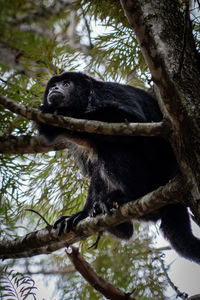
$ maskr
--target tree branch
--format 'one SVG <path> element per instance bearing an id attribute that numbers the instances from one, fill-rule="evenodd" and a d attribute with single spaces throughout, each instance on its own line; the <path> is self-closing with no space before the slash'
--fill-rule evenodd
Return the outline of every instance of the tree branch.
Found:
<path id="1" fill-rule="evenodd" d="M 176 293 L 177 297 L 176 295 L 176 298 L 180 297 L 181 299 L 186 300 L 188 299 L 188 295 L 184 292 L 181 292 L 177 286 L 175 286 L 175 285 L 172 281 L 170 277 L 169 278 L 168 270 L 165 266 L 164 261 L 162 257 L 158 257 L 159 262 L 160 261 L 162 268 L 163 271 L 168 282 L 171 287 Z"/>
<path id="2" fill-rule="evenodd" d="M 168 136 L 170 131 L 169 127 L 169 123 L 166 119 L 162 122 L 154 123 L 109 123 L 103 122 L 78 119 L 67 117 L 60 116 L 56 116 L 52 114 L 45 114 L 41 112 L 37 109 L 28 107 L 17 103 L 13 101 L 2 95 L 0 95 L 0 104 L 14 113 L 18 114 L 30 120 L 32 120 L 63 128 L 73 131 L 92 133 L 98 134 L 109 135 L 134 136 Z"/>
<path id="3" fill-rule="evenodd" d="M 0 153 L 5 154 L 20 154 L 41 153 L 45 153 L 50 151 L 54 151 L 61 150 L 66 148 L 66 142 L 54 143 L 49 146 L 49 145 L 46 140 L 41 136 L 33 136 L 25 135 L 19 136 L 7 135 L 5 136 L 0 136 Z"/>
<path id="4" fill-rule="evenodd" d="M 87 262 L 80 254 L 78 248 L 71 246 L 66 251 L 66 253 L 76 269 L 90 285 L 108 299 L 115 300 L 135 300 L 135 298 L 130 297 L 130 295 L 126 293 L 125 293 L 96 274 L 96 273 Z"/>
<path id="5" fill-rule="evenodd" d="M 137 200 L 126 203 L 111 215 L 100 215 L 94 218 L 87 218 L 82 221 L 71 231 L 59 237 L 57 230 L 51 229 L 44 229 L 30 233 L 14 240 L 5 240 L 0 243 L 0 258 L 4 259 L 11 258 L 17 258 L 28 257 L 41 254 L 48 254 L 54 251 L 72 244 L 78 241 L 85 239 L 95 233 L 128 220 L 152 213 L 162 207 L 169 204 L 181 202 L 185 202 L 187 198 L 187 193 L 181 177 L 177 176 L 166 185 L 142 197 Z"/>

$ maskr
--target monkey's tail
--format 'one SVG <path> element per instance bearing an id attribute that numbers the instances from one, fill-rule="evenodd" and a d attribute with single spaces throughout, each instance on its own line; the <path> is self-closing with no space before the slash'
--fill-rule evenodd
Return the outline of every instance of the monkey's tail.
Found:
<path id="1" fill-rule="evenodd" d="M 186 207 L 181 204 L 175 204 L 171 205 L 161 208 L 161 225 L 160 227 L 165 237 L 170 243 L 175 250 L 182 256 L 199 264 L 200 264 L 200 239 L 196 238 L 192 233 L 190 221 L 189 214 Z"/>

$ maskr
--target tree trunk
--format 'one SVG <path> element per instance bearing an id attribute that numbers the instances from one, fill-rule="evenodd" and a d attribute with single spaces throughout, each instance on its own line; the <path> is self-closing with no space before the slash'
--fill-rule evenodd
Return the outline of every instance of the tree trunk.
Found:
<path id="1" fill-rule="evenodd" d="M 122 5 L 129 22 L 133 28 L 145 59 L 148 65 L 159 96 L 166 109 L 166 117 L 170 119 L 173 130 L 173 134 L 169 138 L 175 153 L 187 186 L 191 193 L 190 205 L 192 210 L 200 223 L 200 207 L 199 203 L 200 197 L 200 76 L 199 55 L 195 47 L 189 13 L 189 4 L 186 0 L 180 7 L 180 1 L 176 0 L 163 1 L 157 0 L 121 0 Z"/>

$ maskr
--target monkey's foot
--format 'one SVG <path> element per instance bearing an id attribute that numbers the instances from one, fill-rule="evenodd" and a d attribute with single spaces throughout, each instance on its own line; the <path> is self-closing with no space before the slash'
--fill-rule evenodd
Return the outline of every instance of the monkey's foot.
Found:
<path id="1" fill-rule="evenodd" d="M 97 201 L 95 202 L 94 203 L 92 209 L 89 211 L 88 216 L 93 217 L 94 217 L 100 214 L 110 214 L 116 210 L 118 209 L 119 205 L 120 204 L 116 201 L 107 201 L 106 203 L 102 203 L 102 202 Z"/>
<path id="2" fill-rule="evenodd" d="M 104 201 L 94 201 L 93 205 L 88 214 L 90 217 L 94 217 L 99 214 L 110 214 L 116 210 L 123 204 L 125 203 L 124 198 L 124 196 L 120 190 L 116 190 L 106 195 L 105 196 Z"/>
<path id="3" fill-rule="evenodd" d="M 71 229 L 77 225 L 80 221 L 84 219 L 88 216 L 86 212 L 82 211 L 70 216 L 63 216 L 57 220 L 54 224 L 53 228 L 56 229 L 58 226 L 59 228 L 58 235 L 61 236 L 65 232 L 69 233 Z"/>

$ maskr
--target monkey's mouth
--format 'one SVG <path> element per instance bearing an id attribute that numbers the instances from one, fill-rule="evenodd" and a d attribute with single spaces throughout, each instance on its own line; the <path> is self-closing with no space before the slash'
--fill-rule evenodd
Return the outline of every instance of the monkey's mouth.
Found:
<path id="1" fill-rule="evenodd" d="M 53 91 L 51 92 L 50 92 L 48 96 L 48 100 L 49 104 L 54 105 L 58 105 L 62 103 L 64 98 L 64 95 L 58 91 Z"/>

